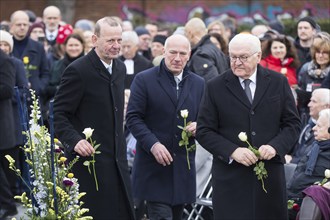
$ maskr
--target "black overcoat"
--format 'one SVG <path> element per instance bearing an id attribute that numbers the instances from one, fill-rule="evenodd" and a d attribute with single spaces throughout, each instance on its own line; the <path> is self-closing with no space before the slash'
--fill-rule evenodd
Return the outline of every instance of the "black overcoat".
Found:
<path id="1" fill-rule="evenodd" d="M 15 85 L 15 72 L 14 65 L 10 57 L 5 54 L 1 49 L 0 51 L 0 150 L 4 150 L 12 148 L 15 146 L 14 120 L 13 115 L 12 98 L 14 90 L 13 89 Z M 1 158 L 0 162 L 3 159 Z"/>
<path id="2" fill-rule="evenodd" d="M 100 148 L 101 154 L 96 155 L 96 169 L 99 185 L 99 191 L 96 190 L 93 176 L 88 173 L 87 168 L 82 164 L 86 159 L 90 160 L 91 158 L 80 158 L 77 164 L 74 165 L 73 170 L 80 183 L 80 191 L 87 193 L 83 200 L 85 203 L 86 207 L 90 209 L 89 215 L 91 215 L 96 219 L 119 219 L 123 218 L 118 213 L 126 213 L 128 219 L 133 219 L 133 209 L 131 197 L 131 188 L 127 161 L 125 140 L 123 136 L 123 117 L 124 95 L 124 79 L 126 71 L 126 66 L 120 61 L 114 58 L 112 68 L 112 75 L 107 71 L 94 50 L 93 50 L 85 56 L 71 63 L 65 70 L 62 77 L 59 89 L 55 97 L 54 108 L 54 122 L 56 134 L 65 147 L 66 153 L 70 160 L 74 154 L 73 148 L 81 139 L 85 138 L 82 132 L 85 128 L 89 127 L 95 129 L 92 137 L 97 143 L 101 144 Z"/>
<path id="3" fill-rule="evenodd" d="M 257 76 L 257 84 L 252 106 L 246 96 L 237 76 L 230 70 L 212 80 L 208 84 L 199 114 L 197 132 L 197 139 L 202 146 L 213 154 L 213 183 L 214 189 L 213 193 L 214 213 L 215 219 L 278 219 L 287 219 L 287 205 L 285 180 L 283 163 L 285 154 L 292 148 L 299 134 L 300 122 L 293 96 L 286 78 L 280 74 L 266 69 L 258 65 Z M 254 166 L 247 167 L 234 161 L 230 162 L 230 156 L 237 147 L 248 146 L 237 137 L 240 132 L 247 132 L 248 139 L 253 146 L 258 147 L 267 143 L 276 149 L 277 155 L 272 159 L 264 162 L 269 175 L 265 182 L 265 188 L 269 193 L 265 193 L 253 170 Z"/>

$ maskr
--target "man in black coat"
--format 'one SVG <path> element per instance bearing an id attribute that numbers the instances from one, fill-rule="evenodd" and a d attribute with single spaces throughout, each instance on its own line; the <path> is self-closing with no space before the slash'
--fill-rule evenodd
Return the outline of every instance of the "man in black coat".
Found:
<path id="1" fill-rule="evenodd" d="M 98 220 L 109 219 L 113 220 L 124 219 L 134 219 L 131 195 L 131 190 L 126 153 L 125 140 L 123 136 L 124 81 L 126 70 L 125 65 L 117 59 L 121 48 L 122 29 L 119 23 L 113 18 L 105 17 L 96 22 L 95 33 L 91 38 L 95 48 L 85 56 L 78 59 L 69 65 L 64 72 L 54 103 L 54 117 L 55 133 L 64 146 L 67 157 L 71 160 L 77 155 L 82 156 L 73 167 L 74 175 L 78 178 L 80 185 L 80 191 L 88 193 L 81 199 L 85 202 L 84 206 L 90 210 L 88 214 Z M 96 151 L 85 138 L 82 132 L 87 127 L 95 129 L 92 138 L 101 145 L 98 149 L 102 153 L 95 156 L 99 190 L 97 191 L 93 176 L 89 174 L 87 167 L 82 164 L 87 160 L 91 160 L 91 155 Z"/>
<path id="2" fill-rule="evenodd" d="M 259 65 L 261 57 L 261 48 L 259 38 L 249 34 L 239 34 L 234 37 L 229 44 L 229 51 L 232 69 L 208 82 L 197 121 L 197 139 L 202 146 L 213 154 L 212 182 L 213 186 L 213 193 L 212 197 L 214 214 L 214 219 L 277 219 L 287 219 L 287 204 L 284 168 L 284 156 L 293 146 L 299 134 L 300 122 L 292 93 L 286 78 L 282 75 L 264 68 Z M 269 176 L 263 180 L 267 193 L 263 191 L 262 186 L 253 169 L 259 160 L 263 161 Z M 249 142 L 261 153 L 259 158 L 248 148 L 246 143 L 237 138 L 240 132 L 246 132 Z"/>
<path id="3" fill-rule="evenodd" d="M 207 81 L 221 74 L 229 68 L 228 60 L 224 54 L 211 42 L 210 37 L 207 33 L 207 29 L 203 21 L 199 18 L 193 18 L 189 20 L 185 26 L 185 34 L 191 43 L 192 49 L 190 61 L 189 60 L 188 65 L 189 69 L 202 77 Z"/>
<path id="4" fill-rule="evenodd" d="M 15 72 L 14 65 L 10 57 L 8 56 L 0 49 L 0 175 L 1 179 L 0 190 L 0 219 L 2 219 L 17 213 L 16 205 L 15 204 L 8 180 L 9 175 L 13 173 L 9 168 L 9 164 L 5 156 L 7 154 L 12 155 L 16 153 L 17 149 L 15 149 L 15 134 L 13 112 L 12 102 L 13 90 L 15 83 Z"/>

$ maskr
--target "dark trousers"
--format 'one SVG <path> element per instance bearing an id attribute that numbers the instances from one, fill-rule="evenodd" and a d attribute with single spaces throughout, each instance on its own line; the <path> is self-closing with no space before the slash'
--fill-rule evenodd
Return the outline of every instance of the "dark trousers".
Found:
<path id="1" fill-rule="evenodd" d="M 17 161 L 18 155 L 18 148 L 11 148 L 13 149 L 4 150 L 0 150 L 0 177 L 1 181 L 0 188 L 0 208 L 3 209 L 11 210 L 16 208 L 15 199 L 14 201 L 15 186 L 17 178 L 16 174 L 11 170 L 9 168 L 9 163 L 7 159 L 5 157 L 7 154 L 13 157 L 14 160 Z"/>
<path id="2" fill-rule="evenodd" d="M 184 209 L 184 205 L 178 205 L 172 206 L 167 204 L 155 202 L 147 202 L 147 204 L 148 216 L 150 220 L 182 220 L 183 211 Z"/>

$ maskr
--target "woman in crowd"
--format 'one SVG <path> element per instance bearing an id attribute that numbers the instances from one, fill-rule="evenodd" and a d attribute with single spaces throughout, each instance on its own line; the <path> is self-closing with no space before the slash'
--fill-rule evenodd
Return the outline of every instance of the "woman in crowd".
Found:
<path id="1" fill-rule="evenodd" d="M 68 36 L 67 37 L 64 42 L 64 57 L 58 61 L 55 62 L 51 69 L 50 74 L 50 79 L 48 87 L 47 85 L 47 90 L 48 100 L 52 99 L 54 96 L 57 90 L 60 83 L 60 80 L 63 72 L 66 67 L 75 60 L 83 56 L 84 54 L 84 38 L 78 33 L 73 33 Z"/>
<path id="2" fill-rule="evenodd" d="M 304 90 L 308 92 L 312 92 L 316 88 L 320 87 L 323 81 L 329 73 L 330 69 L 330 35 L 325 32 L 320 32 L 315 36 L 311 49 L 312 61 L 308 62 L 309 63 L 304 64 L 299 73 L 299 87 Z"/>
<path id="3" fill-rule="evenodd" d="M 207 29 L 209 34 L 213 33 L 217 33 L 221 35 L 225 41 L 226 43 L 227 44 L 229 40 L 225 35 L 226 30 L 224 25 L 220 20 L 216 20 L 212 22 L 207 26 Z"/>
<path id="4" fill-rule="evenodd" d="M 311 96 L 312 92 L 317 88 L 321 87 L 323 82 L 329 74 L 330 70 L 330 35 L 325 32 L 319 32 L 315 37 L 312 45 L 310 49 L 312 58 L 312 60 L 303 65 L 299 72 L 298 79 L 298 86 L 297 90 L 298 98 L 298 107 L 303 123 L 306 122 L 309 114 L 309 110 L 307 106 Z"/>
<path id="5" fill-rule="evenodd" d="M 265 67 L 285 75 L 286 76 L 291 87 L 295 87 L 297 85 L 296 70 L 299 65 L 298 57 L 297 57 L 295 48 L 290 40 L 286 36 L 280 35 L 272 39 L 269 39 L 265 44 L 264 50 L 262 54 L 263 56 L 260 64 Z"/>
<path id="6" fill-rule="evenodd" d="M 219 33 L 213 32 L 211 33 L 209 33 L 211 42 L 217 46 L 225 55 L 228 55 L 228 46 L 225 40 Z"/>

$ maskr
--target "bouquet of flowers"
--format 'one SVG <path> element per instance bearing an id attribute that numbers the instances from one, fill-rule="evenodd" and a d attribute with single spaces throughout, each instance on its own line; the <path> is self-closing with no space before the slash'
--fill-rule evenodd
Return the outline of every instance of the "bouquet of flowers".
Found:
<path id="1" fill-rule="evenodd" d="M 82 216 L 90 210 L 81 207 L 83 203 L 80 199 L 86 193 L 79 193 L 79 185 L 78 181 L 70 171 L 73 165 L 78 161 L 78 157 L 68 163 L 61 149 L 58 145 L 59 141 L 55 140 L 56 145 L 54 151 L 51 151 L 51 138 L 45 126 L 39 125 L 40 116 L 40 112 L 37 98 L 33 90 L 30 90 L 33 101 L 29 124 L 30 129 L 23 132 L 27 140 L 26 144 L 22 147 L 26 157 L 26 161 L 29 166 L 29 171 L 31 178 L 31 184 L 26 183 L 21 175 L 21 171 L 15 167 L 15 160 L 9 155 L 5 156 L 9 163 L 9 168 L 15 172 L 23 181 L 29 189 L 30 193 L 28 196 L 25 191 L 21 196 L 15 196 L 15 199 L 19 199 L 27 209 L 26 214 L 29 218 L 34 220 L 45 219 L 93 219 L 89 216 Z"/>
<path id="2" fill-rule="evenodd" d="M 188 146 L 189 144 L 189 140 L 192 136 L 192 133 L 187 130 L 186 131 L 186 127 L 192 122 L 188 122 L 187 124 L 187 118 L 189 113 L 187 109 L 183 110 L 181 110 L 181 116 L 184 120 L 184 125 L 183 127 L 179 125 L 178 124 L 178 128 L 179 128 L 182 130 L 181 135 L 182 140 L 180 140 L 179 145 L 180 146 L 185 146 L 186 152 L 186 157 L 189 171 L 191 169 L 189 159 L 189 152 L 190 152 L 196 149 L 196 145 L 194 144 L 190 146 Z"/>
<path id="3" fill-rule="evenodd" d="M 260 161 L 255 165 L 254 170 L 258 179 L 259 180 L 261 181 L 263 190 L 267 193 L 267 190 L 265 189 L 264 182 L 264 178 L 267 178 L 268 176 L 267 171 L 264 166 L 264 162 Z M 248 142 L 246 133 L 244 132 L 240 132 L 238 136 L 240 140 L 247 143 L 248 145 L 248 149 L 249 149 L 258 157 L 260 157 L 260 153 L 259 152 L 256 148 L 252 147 L 250 143 Z"/>

